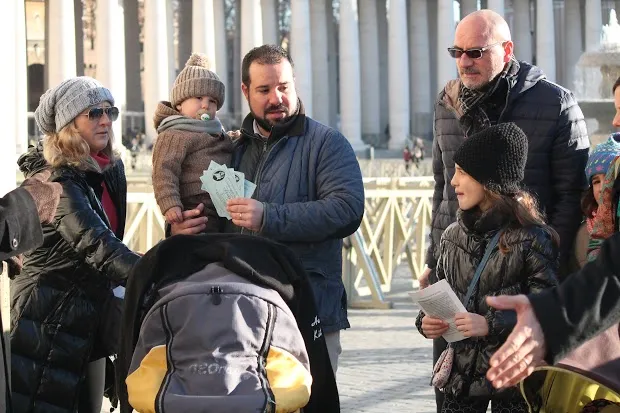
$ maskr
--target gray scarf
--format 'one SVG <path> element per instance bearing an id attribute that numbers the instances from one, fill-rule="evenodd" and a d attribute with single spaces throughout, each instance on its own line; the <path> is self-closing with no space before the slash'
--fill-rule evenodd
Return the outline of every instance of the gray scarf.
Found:
<path id="1" fill-rule="evenodd" d="M 173 115 L 165 118 L 161 123 L 157 129 L 157 132 L 160 133 L 168 129 L 172 129 L 203 133 L 207 133 L 211 135 L 219 135 L 224 131 L 220 120 L 216 118 L 205 121 L 197 119 L 194 119 L 178 115 Z"/>

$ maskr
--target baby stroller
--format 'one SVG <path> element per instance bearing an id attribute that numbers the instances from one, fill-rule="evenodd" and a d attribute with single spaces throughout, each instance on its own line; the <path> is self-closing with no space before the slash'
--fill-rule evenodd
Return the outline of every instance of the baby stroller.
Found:
<path id="1" fill-rule="evenodd" d="M 558 364 L 554 366 L 545 366 L 537 368 L 534 373 L 520 383 L 521 392 L 528 405 L 530 413 L 588 413 L 593 412 L 620 413 L 620 389 L 604 377 L 563 364 Z"/>
<path id="2" fill-rule="evenodd" d="M 130 413 L 133 409 L 142 413 L 158 412 L 217 413 L 240 411 L 287 413 L 301 411 L 305 413 L 338 413 L 340 409 L 337 389 L 310 284 L 298 258 L 286 247 L 261 237 L 235 234 L 178 235 L 168 238 L 147 252 L 132 270 L 126 287 L 124 312 L 121 324 L 121 342 L 117 366 L 117 381 L 121 413 Z"/>

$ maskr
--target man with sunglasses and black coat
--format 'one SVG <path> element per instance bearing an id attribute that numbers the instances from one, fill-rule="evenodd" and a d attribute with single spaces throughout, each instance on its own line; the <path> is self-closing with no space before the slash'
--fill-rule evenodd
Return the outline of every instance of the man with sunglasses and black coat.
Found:
<path id="1" fill-rule="evenodd" d="M 549 223 L 560 235 L 560 261 L 561 275 L 566 272 L 566 265 L 581 218 L 580 199 L 582 191 L 586 186 L 584 171 L 590 146 L 583 114 L 571 92 L 548 80 L 541 69 L 526 62 L 516 60 L 513 54 L 514 47 L 508 25 L 500 15 L 490 10 L 481 10 L 464 17 L 456 28 L 454 45 L 447 50 L 456 61 L 459 77 L 448 82 L 438 96 L 434 112 L 433 171 L 435 182 L 432 211 L 431 240 L 426 259 L 427 268 L 419 281 L 422 288 L 435 281 L 433 271 L 437 259 L 439 242 L 444 230 L 455 221 L 458 204 L 454 189 L 449 185 L 455 170 L 453 154 L 465 139 L 473 134 L 498 123 L 514 122 L 528 135 L 529 147 L 523 186 L 536 197 L 541 209 L 545 211 Z M 442 338 L 434 341 L 434 363 L 447 344 Z M 438 412 L 441 412 L 442 393 L 436 391 Z"/>

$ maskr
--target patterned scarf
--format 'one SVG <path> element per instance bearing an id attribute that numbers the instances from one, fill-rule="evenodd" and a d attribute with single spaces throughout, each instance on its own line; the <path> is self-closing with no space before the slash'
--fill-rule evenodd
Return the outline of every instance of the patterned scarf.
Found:
<path id="1" fill-rule="evenodd" d="M 508 94 L 496 93 L 499 89 L 509 91 L 511 86 L 510 80 L 517 77 L 520 66 L 516 60 L 512 59 L 490 85 L 483 90 L 477 90 L 469 89 L 463 86 L 460 89 L 458 101 L 462 109 L 463 116 L 459 119 L 462 129 L 467 136 L 487 128 L 496 123 L 498 119 L 490 119 L 488 111 L 493 106 L 500 106 L 500 112 L 506 104 L 506 99 Z"/>
<path id="2" fill-rule="evenodd" d="M 612 162 L 606 174 L 602 185 L 600 199 L 597 200 L 598 204 L 597 210 L 592 222 L 593 222 L 588 249 L 587 257 L 588 261 L 593 261 L 598 255 L 602 243 L 615 232 L 616 211 L 613 211 L 613 189 L 614 183 L 620 171 L 620 157 L 616 157 Z"/>

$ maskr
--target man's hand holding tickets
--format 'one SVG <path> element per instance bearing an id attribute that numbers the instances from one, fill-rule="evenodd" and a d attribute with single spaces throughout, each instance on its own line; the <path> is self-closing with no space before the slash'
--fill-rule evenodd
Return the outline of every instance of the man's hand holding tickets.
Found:
<path id="1" fill-rule="evenodd" d="M 263 213 L 264 209 L 262 203 L 254 199 L 248 198 L 234 198 L 227 201 L 226 208 L 232 217 L 233 223 L 238 226 L 248 229 L 255 232 L 259 232 L 262 227 L 263 219 Z"/>

